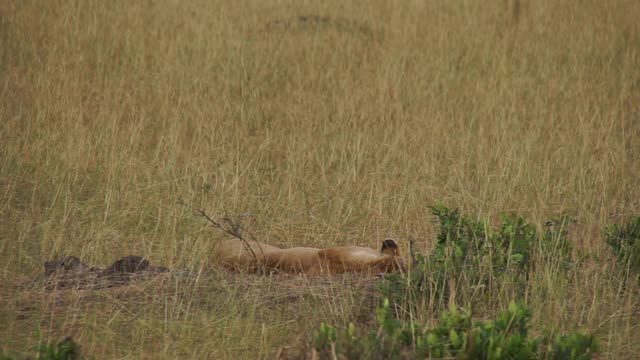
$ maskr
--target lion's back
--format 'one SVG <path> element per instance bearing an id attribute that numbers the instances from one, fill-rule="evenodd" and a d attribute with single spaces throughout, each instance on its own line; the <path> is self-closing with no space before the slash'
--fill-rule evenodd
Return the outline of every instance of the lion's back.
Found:
<path id="1" fill-rule="evenodd" d="M 213 256 L 214 262 L 226 268 L 234 269 L 245 268 L 254 269 L 261 265 L 255 261 L 262 262 L 266 254 L 281 250 L 274 246 L 256 242 L 257 241 L 246 241 L 252 251 L 248 251 L 246 246 L 240 239 L 233 239 L 224 241 L 217 246 L 214 250 Z"/>

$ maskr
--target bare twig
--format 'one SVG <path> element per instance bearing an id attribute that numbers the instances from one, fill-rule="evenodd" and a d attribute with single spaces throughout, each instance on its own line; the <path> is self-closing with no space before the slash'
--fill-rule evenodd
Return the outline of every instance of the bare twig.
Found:
<path id="1" fill-rule="evenodd" d="M 177 203 L 190 209 L 200 216 L 204 218 L 214 227 L 240 240 L 246 251 L 250 253 L 252 257 L 256 262 L 256 264 L 260 264 L 260 263 L 256 254 L 246 238 L 242 234 L 242 226 L 240 222 L 236 222 L 225 212 L 225 216 L 219 220 L 216 220 L 212 218 L 202 209 L 195 208 L 180 199 Z M 264 252 L 259 242 L 255 238 L 255 237 L 251 232 L 247 231 L 252 240 L 256 243 L 262 255 L 264 255 Z"/>
<path id="2" fill-rule="evenodd" d="M 415 247 L 415 239 L 414 237 L 410 235 L 408 239 L 409 241 L 409 251 L 411 259 L 412 264 L 412 268 L 415 268 L 417 264 L 416 252 Z"/>

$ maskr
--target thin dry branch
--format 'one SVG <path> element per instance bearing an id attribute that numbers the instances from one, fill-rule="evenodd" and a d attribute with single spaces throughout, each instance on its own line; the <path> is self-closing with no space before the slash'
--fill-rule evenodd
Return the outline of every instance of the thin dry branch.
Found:
<path id="1" fill-rule="evenodd" d="M 181 200 L 177 200 L 178 204 L 182 205 L 189 208 L 200 216 L 204 218 L 214 227 L 240 240 L 246 251 L 250 253 L 252 257 L 256 262 L 256 264 L 260 264 L 260 263 L 256 254 L 246 238 L 242 234 L 242 226 L 240 222 L 234 221 L 224 210 L 225 216 L 219 220 L 215 220 L 211 217 L 202 209 L 195 208 Z M 256 243 L 262 255 L 264 255 L 264 252 L 260 244 L 252 233 L 248 231 L 246 231 L 249 235 L 252 241 Z"/>
<path id="2" fill-rule="evenodd" d="M 416 267 L 417 263 L 416 253 L 415 244 L 415 239 L 411 234 L 408 238 L 409 242 L 409 250 L 411 261 L 411 265 L 412 269 Z"/>

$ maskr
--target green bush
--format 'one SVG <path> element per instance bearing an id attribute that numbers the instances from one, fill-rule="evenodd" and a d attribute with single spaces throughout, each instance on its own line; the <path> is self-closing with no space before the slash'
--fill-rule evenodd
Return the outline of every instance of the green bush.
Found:
<path id="1" fill-rule="evenodd" d="M 511 302 L 508 309 L 500 313 L 495 320 L 474 322 L 467 312 L 452 307 L 443 314 L 435 326 L 428 328 L 412 323 L 399 321 L 392 314 L 389 301 L 385 300 L 384 304 L 377 312 L 378 328 L 359 334 L 352 323 L 346 331 L 339 331 L 323 323 L 315 334 L 315 349 L 322 358 L 373 359 L 428 358 L 489 359 L 574 359 L 586 360 L 591 358 L 597 350 L 597 344 L 593 337 L 579 332 L 563 336 L 545 336 L 533 339 L 529 337 L 528 324 L 531 314 L 524 304 Z"/>
<path id="2" fill-rule="evenodd" d="M 55 345 L 44 345 L 40 346 L 38 350 L 39 354 L 39 359 L 48 360 L 72 360 L 81 358 L 80 353 L 80 346 L 69 337 L 66 337 Z"/>
<path id="3" fill-rule="evenodd" d="M 622 225 L 614 224 L 606 228 L 605 231 L 607 242 L 612 248 L 619 262 L 631 270 L 637 273 L 640 273 L 640 215 L 627 223 Z"/>
<path id="4" fill-rule="evenodd" d="M 562 360 L 566 359 L 577 360 L 589 360 L 597 349 L 597 344 L 593 336 L 590 336 L 583 332 L 577 332 L 569 335 L 556 335 L 553 339 L 553 341 L 547 341 L 547 355 L 544 359 L 555 360 Z"/>
<path id="5" fill-rule="evenodd" d="M 456 303 L 472 303 L 474 299 L 482 299 L 482 294 L 493 297 L 500 292 L 510 293 L 510 297 L 521 297 L 526 289 L 529 276 L 536 266 L 566 268 L 571 265 L 571 245 L 567 238 L 569 223 L 573 220 L 567 215 L 563 215 L 546 223 L 544 231 L 540 234 L 535 226 L 516 214 L 501 215 L 501 225 L 494 229 L 486 222 L 461 215 L 458 209 L 449 209 L 440 203 L 430 207 L 440 224 L 436 245 L 431 255 L 415 255 L 416 260 L 411 270 L 405 274 L 390 274 L 380 285 L 380 291 L 394 303 L 404 300 L 427 296 L 434 298 L 441 303 L 446 304 L 456 288 Z"/>
<path id="6" fill-rule="evenodd" d="M 67 337 L 55 344 L 42 344 L 37 347 L 37 352 L 38 354 L 36 358 L 42 360 L 67 360 L 84 359 L 80 352 L 80 347 L 71 337 Z M 13 358 L 6 354 L 0 352 L 0 360 L 12 360 Z"/>

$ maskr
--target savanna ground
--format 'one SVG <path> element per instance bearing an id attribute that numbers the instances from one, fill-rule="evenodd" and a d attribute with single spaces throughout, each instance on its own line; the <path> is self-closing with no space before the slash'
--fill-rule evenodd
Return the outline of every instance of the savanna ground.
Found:
<path id="1" fill-rule="evenodd" d="M 273 245 L 322 247 L 349 244 L 377 247 L 384 237 L 394 237 L 406 248 L 409 235 L 415 238 L 420 253 L 432 249 L 438 227 L 427 206 L 438 200 L 473 217 L 495 220 L 500 213 L 515 211 L 539 226 L 552 215 L 568 211 L 577 219 L 569 235 L 581 267 L 558 283 L 543 273 L 533 277 L 547 291 L 528 298 L 534 329 L 586 330 L 599 336 L 602 358 L 615 359 L 640 357 L 638 283 L 624 283 L 601 233 L 604 226 L 640 212 L 640 2 L 632 0 L 540 1 L 370 1 L 342 2 L 182 1 L 6 0 L 0 7 L 0 347 L 14 356 L 31 354 L 35 345 L 72 335 L 85 352 L 99 358 L 271 358 L 305 348 L 315 327 L 322 321 L 339 326 L 370 323 L 376 297 L 365 280 L 348 277 L 325 278 L 230 276 L 213 268 L 209 257 L 217 241 L 227 238 L 178 200 L 215 214 L 249 214 L 242 221 L 260 239 Z M 104 267 L 117 258 L 134 253 L 173 269 L 190 269 L 191 277 L 162 276 L 119 289 L 50 291 L 41 286 L 43 262 L 64 255 L 78 255 L 83 261 Z M 417 317 L 427 323 L 447 304 L 426 304 Z M 507 305 L 507 298 L 487 304 L 485 316 Z"/>

